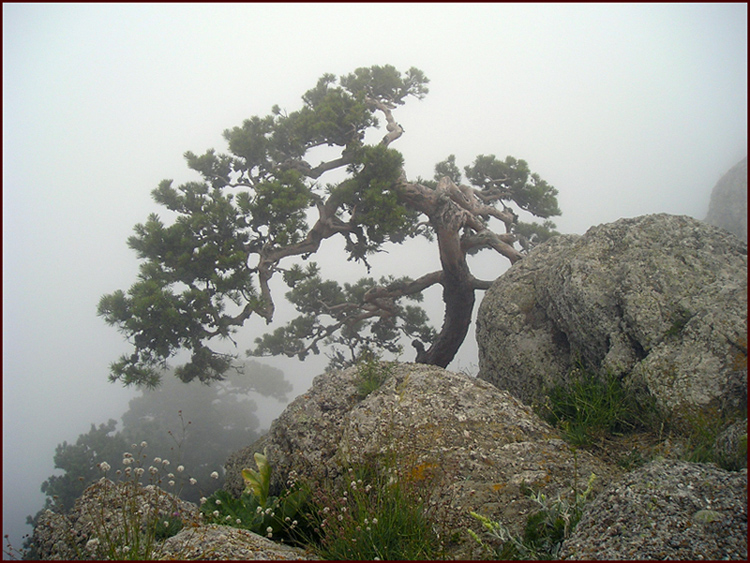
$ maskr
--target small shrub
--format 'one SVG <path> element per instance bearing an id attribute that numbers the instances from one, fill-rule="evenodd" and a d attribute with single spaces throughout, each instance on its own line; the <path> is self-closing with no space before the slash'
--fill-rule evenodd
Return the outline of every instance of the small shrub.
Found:
<path id="1" fill-rule="evenodd" d="M 374 356 L 370 355 L 365 359 L 361 360 L 357 365 L 356 385 L 359 398 L 363 399 L 371 393 L 382 386 L 385 381 L 391 374 L 391 368 L 389 364 L 378 361 Z"/>
<path id="2" fill-rule="evenodd" d="M 540 509 L 529 516 L 522 537 L 518 537 L 500 522 L 493 521 L 472 511 L 472 516 L 481 522 L 487 535 L 502 543 L 497 550 L 487 544 L 472 530 L 467 531 L 491 556 L 500 560 L 547 560 L 557 558 L 563 541 L 570 536 L 582 516 L 583 508 L 591 492 L 596 475 L 592 473 L 588 481 L 587 488 L 581 493 L 574 482 L 572 500 L 559 496 L 551 500 L 543 493 L 529 491 L 529 497 L 539 505 Z"/>
<path id="3" fill-rule="evenodd" d="M 315 535 L 310 541 L 321 558 L 335 560 L 406 560 L 435 559 L 439 553 L 438 537 L 424 514 L 424 503 L 416 488 L 407 479 L 399 477 L 394 470 L 372 465 L 346 469 L 344 476 L 347 484 L 343 487 L 335 487 L 330 484 L 320 486 L 313 495 L 311 518 L 313 522 Z"/>
<path id="4" fill-rule="evenodd" d="M 202 499 L 201 509 L 206 521 L 250 530 L 260 535 L 276 539 L 283 538 L 295 540 L 300 523 L 302 510 L 309 497 L 309 491 L 306 487 L 295 482 L 293 474 L 287 483 L 289 487 L 280 497 L 269 496 L 271 467 L 264 452 L 254 454 L 258 471 L 243 468 L 242 475 L 247 487 L 238 499 L 224 490 L 217 491 L 207 499 Z"/>

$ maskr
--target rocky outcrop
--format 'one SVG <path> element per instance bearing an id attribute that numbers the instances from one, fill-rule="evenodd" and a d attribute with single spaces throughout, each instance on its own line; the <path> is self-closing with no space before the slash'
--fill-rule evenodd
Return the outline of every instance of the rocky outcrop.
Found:
<path id="1" fill-rule="evenodd" d="M 747 412 L 747 246 L 733 235 L 689 217 L 660 214 L 622 220 L 591 228 L 584 236 L 566 235 L 553 238 L 538 247 L 499 278 L 488 291 L 479 308 L 477 324 L 480 378 L 508 391 L 529 405 L 542 400 L 548 387 L 564 382 L 577 360 L 599 373 L 609 372 L 621 376 L 632 389 L 646 389 L 668 412 L 679 413 L 700 409 L 724 414 Z"/>
<path id="2" fill-rule="evenodd" d="M 747 243 L 747 156 L 731 169 L 720 179 L 712 190 L 708 213 L 705 219 L 706 222 L 736 235 Z"/>
<path id="3" fill-rule="evenodd" d="M 193 529 L 186 529 L 166 540 L 160 551 L 160 558 L 164 560 L 230 560 L 234 561 L 257 560 L 305 560 L 316 559 L 313 554 L 299 548 L 278 543 L 247 530 L 219 525 L 208 525 Z"/>
<path id="4" fill-rule="evenodd" d="M 567 494 L 576 481 L 585 482 L 591 473 L 596 473 L 598 491 L 619 472 L 585 452 L 574 453 L 560 438 L 556 431 L 532 413 L 530 409 L 509 394 L 483 381 L 436 367 L 416 364 L 381 364 L 388 375 L 381 387 L 363 398 L 357 394 L 357 368 L 327 373 L 316 377 L 310 390 L 293 401 L 271 427 L 269 434 L 257 444 L 234 455 L 227 462 L 225 488 L 237 496 L 243 488 L 240 472 L 243 467 L 254 467 L 253 453 L 265 448 L 279 487 L 293 470 L 301 477 L 337 479 L 345 467 L 365 463 L 373 459 L 392 459 L 397 473 L 418 481 L 424 480 L 430 492 L 429 515 L 442 538 L 458 538 L 457 542 L 446 546 L 448 556 L 453 558 L 482 557 L 478 545 L 467 536 L 466 529 L 471 528 L 482 534 L 481 524 L 468 513 L 473 510 L 504 523 L 518 534 L 522 531 L 528 512 L 537 506 L 522 491 L 524 485 L 541 489 L 548 495 Z"/>
<path id="5" fill-rule="evenodd" d="M 596 560 L 747 560 L 747 471 L 727 472 L 710 465 L 673 461 L 656 461 L 626 475 L 601 494 L 586 508 L 580 521 L 572 535 L 562 544 L 561 555 L 562 559 Z"/>
<path id="6" fill-rule="evenodd" d="M 79 560 L 124 559 L 131 558 L 121 550 L 133 548 L 136 529 L 154 525 L 154 515 L 177 516 L 184 522 L 184 529 L 170 538 L 162 539 L 156 538 L 148 550 L 149 558 L 182 560 L 189 559 L 218 560 L 257 559 L 312 559 L 304 550 L 279 544 L 245 530 L 213 525 L 202 525 L 197 505 L 182 500 L 153 485 L 142 487 L 134 482 L 118 483 L 103 479 L 86 489 L 69 514 L 59 514 L 48 510 L 41 514 L 32 539 L 35 557 L 42 560 Z M 140 534 L 141 547 L 147 542 Z"/>

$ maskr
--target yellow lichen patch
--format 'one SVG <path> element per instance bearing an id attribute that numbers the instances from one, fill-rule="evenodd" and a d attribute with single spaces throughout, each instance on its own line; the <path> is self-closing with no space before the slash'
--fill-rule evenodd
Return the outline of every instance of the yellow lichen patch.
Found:
<path id="1" fill-rule="evenodd" d="M 496 492 L 499 492 L 506 487 L 507 487 L 507 483 L 496 483 L 491 485 L 492 490 Z"/>
<path id="2" fill-rule="evenodd" d="M 416 466 L 409 472 L 408 477 L 408 481 L 423 481 L 432 475 L 432 470 L 438 467 L 438 464 L 434 463 L 426 462 Z"/>

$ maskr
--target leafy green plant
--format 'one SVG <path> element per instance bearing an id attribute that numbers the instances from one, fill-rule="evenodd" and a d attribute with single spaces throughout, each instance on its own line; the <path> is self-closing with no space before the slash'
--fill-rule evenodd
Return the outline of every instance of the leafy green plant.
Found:
<path id="1" fill-rule="evenodd" d="M 546 403 L 540 408 L 540 413 L 547 421 L 561 429 L 564 435 L 570 443 L 577 446 L 590 444 L 599 436 L 630 432 L 649 425 L 656 412 L 652 399 L 640 397 L 632 391 L 625 388 L 620 379 L 611 373 L 600 377 L 580 365 L 572 370 L 567 384 L 554 386 L 548 390 Z"/>
<path id="2" fill-rule="evenodd" d="M 382 386 L 385 381 L 391 374 L 391 369 L 390 364 L 378 361 L 376 357 L 370 354 L 366 358 L 361 360 L 357 365 L 357 369 L 356 382 L 358 395 L 362 400 L 371 393 Z"/>
<path id="3" fill-rule="evenodd" d="M 316 535 L 313 541 L 315 551 L 324 559 L 343 560 L 413 560 L 437 558 L 440 550 L 438 538 L 424 512 L 425 502 L 419 491 L 408 479 L 400 477 L 393 469 L 383 468 L 373 464 L 347 468 L 344 474 L 345 486 L 337 487 L 327 484 L 316 489 L 312 503 L 312 518 Z"/>
<path id="4" fill-rule="evenodd" d="M 584 506 L 592 490 L 596 475 L 592 473 L 584 491 L 579 491 L 575 482 L 572 491 L 572 499 L 560 496 L 550 499 L 542 492 L 529 491 L 529 497 L 539 505 L 540 509 L 528 516 L 523 536 L 517 536 L 501 523 L 474 512 L 469 513 L 480 522 L 488 535 L 501 543 L 499 550 L 486 544 L 473 529 L 467 531 L 484 549 L 494 557 L 501 560 L 515 559 L 532 560 L 544 560 L 557 558 L 563 541 L 570 536 L 581 518 Z"/>
<path id="5" fill-rule="evenodd" d="M 300 525 L 302 511 L 309 497 L 309 491 L 307 487 L 290 480 L 288 489 L 278 497 L 269 495 L 271 472 L 271 468 L 265 450 L 263 455 L 255 452 L 254 456 L 258 471 L 247 468 L 242 470 L 242 475 L 246 485 L 245 491 L 237 499 L 225 490 L 216 491 L 211 497 L 202 500 L 201 509 L 207 521 L 243 528 L 268 537 L 283 536 L 294 540 L 296 530 Z"/>

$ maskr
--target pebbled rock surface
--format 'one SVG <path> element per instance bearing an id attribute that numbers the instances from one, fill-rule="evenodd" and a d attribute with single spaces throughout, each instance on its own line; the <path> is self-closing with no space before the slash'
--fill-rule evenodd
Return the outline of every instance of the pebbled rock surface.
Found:
<path id="1" fill-rule="evenodd" d="M 544 490 L 547 495 L 568 494 L 576 479 L 583 484 L 592 472 L 599 476 L 596 490 L 600 490 L 620 471 L 583 452 L 573 453 L 554 430 L 517 399 L 486 382 L 436 367 L 416 364 L 388 364 L 389 375 L 382 386 L 363 399 L 357 395 L 356 368 L 328 373 L 316 377 L 309 392 L 294 400 L 272 425 L 268 435 L 253 446 L 234 454 L 227 462 L 225 488 L 237 496 L 242 490 L 240 472 L 243 467 L 254 467 L 253 453 L 266 448 L 278 487 L 292 470 L 302 477 L 312 478 L 324 476 L 334 479 L 341 474 L 343 466 L 367 462 L 373 458 L 395 459 L 397 473 L 424 483 L 429 491 L 429 514 L 445 543 L 449 558 L 482 558 L 482 552 L 465 530 L 471 528 L 481 535 L 481 526 L 468 512 L 475 511 L 502 522 L 516 533 L 521 533 L 529 512 L 538 506 L 521 492 L 524 485 Z"/>
<path id="2" fill-rule="evenodd" d="M 155 486 L 133 487 L 133 483 L 122 484 L 103 479 L 86 489 L 69 514 L 59 514 L 48 510 L 41 515 L 32 539 L 37 557 L 42 560 L 100 560 L 108 557 L 106 535 L 113 539 L 113 544 L 125 543 L 116 539 L 124 537 L 124 513 L 133 514 L 134 507 L 145 511 L 141 523 L 146 523 L 148 513 L 170 514 L 179 513 L 185 525 L 182 531 L 165 541 L 157 541 L 151 552 L 153 559 L 176 559 L 235 560 L 305 559 L 312 558 L 303 550 L 279 544 L 245 530 L 220 526 L 200 524 L 198 506 L 184 501 Z"/>
<path id="3" fill-rule="evenodd" d="M 232 560 L 236 561 L 255 560 L 305 560 L 316 559 L 313 555 L 302 549 L 277 543 L 247 530 L 218 525 L 210 525 L 192 529 L 185 529 L 165 541 L 160 553 L 160 558 L 166 560 Z"/>
<path id="4" fill-rule="evenodd" d="M 711 465 L 674 461 L 656 461 L 622 477 L 587 506 L 579 523 L 571 536 L 562 545 L 560 558 L 582 560 L 747 560 L 747 471 L 728 472 Z"/>
<path id="5" fill-rule="evenodd" d="M 708 213 L 704 221 L 710 224 L 722 228 L 735 235 L 747 243 L 747 158 L 746 157 L 732 168 L 720 179 L 712 190 Z"/>
<path id="6" fill-rule="evenodd" d="M 699 409 L 713 409 L 725 414 L 747 410 L 747 246 L 733 235 L 689 217 L 658 214 L 620 220 L 591 228 L 584 236 L 570 235 L 557 236 L 536 248 L 523 260 L 515 264 L 489 288 L 479 308 L 477 325 L 480 377 L 530 404 L 543 400 L 546 387 L 562 383 L 578 358 L 601 372 L 609 371 L 619 375 L 634 389 L 647 389 L 665 409 L 677 413 Z"/>

